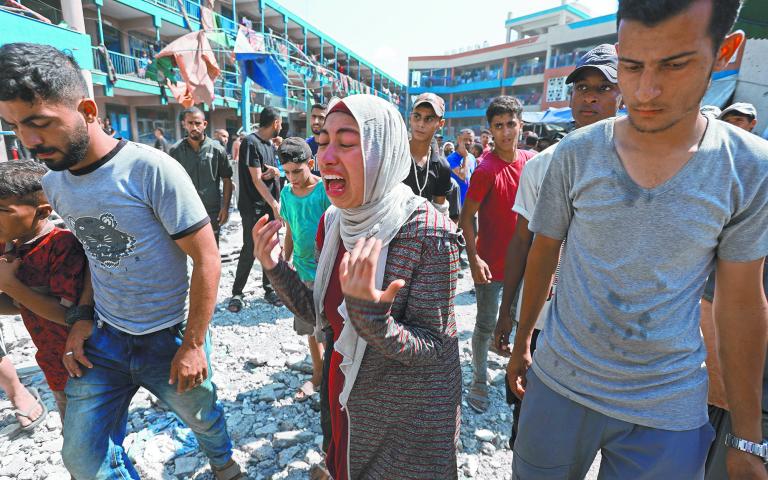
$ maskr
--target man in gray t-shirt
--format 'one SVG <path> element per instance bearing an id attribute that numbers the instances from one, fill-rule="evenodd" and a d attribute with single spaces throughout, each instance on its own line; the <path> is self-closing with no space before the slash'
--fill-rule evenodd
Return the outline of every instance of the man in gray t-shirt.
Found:
<path id="1" fill-rule="evenodd" d="M 77 305 L 67 312 L 67 323 L 71 326 L 62 360 L 70 375 L 66 388 L 68 407 L 64 418 L 62 460 L 74 479 L 140 478 L 122 446 L 130 400 L 142 386 L 163 400 L 193 432 L 217 479 L 235 480 L 243 477 L 233 458 L 223 410 L 210 377 L 210 338 L 207 330 L 214 310 L 220 273 L 220 261 L 208 215 L 188 175 L 180 165 L 164 153 L 150 147 L 110 137 L 97 125 L 98 106 L 90 97 L 78 64 L 53 46 L 19 43 L 0 46 L 0 117 L 14 129 L 23 143 L 52 170 L 42 180 L 49 201 L 83 245 L 89 261 L 96 306 Z M 189 256 L 193 263 L 191 278 L 186 264 Z"/>
<path id="2" fill-rule="evenodd" d="M 629 115 L 603 121 L 569 134 L 554 152 L 529 229 L 536 234 L 527 265 L 521 319 L 508 371 L 519 394 L 525 394 L 513 463 L 515 478 L 583 478 L 598 450 L 602 452 L 601 478 L 701 478 L 713 434 L 707 418 L 705 352 L 699 328 L 699 303 L 705 278 L 717 261 L 719 302 L 716 317 L 721 336 L 720 353 L 725 369 L 741 372 L 727 386 L 730 403 L 734 404 L 734 436 L 760 444 L 760 388 L 765 347 L 766 304 L 761 289 L 749 288 L 761 281 L 762 258 L 768 253 L 768 143 L 699 113 L 699 102 L 708 82 L 712 65 L 723 68 L 744 39 L 740 34 L 719 37 L 709 29 L 714 2 L 699 1 L 673 9 L 648 9 L 653 0 L 621 0 L 619 8 L 618 81 Z M 528 344 L 558 258 L 561 242 L 566 235 L 557 293 L 531 363 Z M 730 449 L 731 477 L 766 478 L 762 460 L 756 455 Z M 716 14 L 732 21 L 737 11 L 719 7 Z"/>

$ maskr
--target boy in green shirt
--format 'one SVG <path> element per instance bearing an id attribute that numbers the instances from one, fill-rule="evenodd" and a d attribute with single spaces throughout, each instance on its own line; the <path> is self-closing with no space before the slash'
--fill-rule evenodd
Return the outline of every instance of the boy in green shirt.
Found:
<path id="1" fill-rule="evenodd" d="M 297 137 L 289 137 L 283 141 L 278 151 L 279 159 L 288 181 L 280 193 L 280 214 L 285 221 L 287 231 L 285 239 L 284 250 L 286 260 L 291 261 L 301 280 L 311 288 L 314 282 L 316 269 L 315 244 L 317 229 L 321 218 L 325 211 L 331 204 L 326 195 L 321 179 L 311 173 L 313 162 L 311 149 L 304 139 Z M 308 335 L 309 347 L 313 365 L 312 379 L 304 384 L 296 394 L 296 400 L 304 400 L 310 396 L 318 389 L 322 377 L 323 357 L 322 346 L 314 337 L 312 328 L 308 328 L 304 322 L 294 320 L 294 328 L 299 335 Z M 314 318 L 309 323 L 314 324 Z"/>

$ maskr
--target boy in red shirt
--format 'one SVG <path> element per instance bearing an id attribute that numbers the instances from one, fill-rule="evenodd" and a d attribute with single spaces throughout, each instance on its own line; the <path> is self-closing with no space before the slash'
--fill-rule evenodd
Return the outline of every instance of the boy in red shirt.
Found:
<path id="1" fill-rule="evenodd" d="M 64 389 L 69 375 L 62 362 L 69 329 L 66 322 L 66 310 L 76 304 L 82 292 L 87 265 L 82 247 L 71 232 L 54 226 L 48 219 L 52 209 L 42 189 L 41 179 L 48 169 L 34 161 L 13 161 L 0 164 L 0 256 L 0 304 L 4 313 L 15 306 L 37 348 L 36 359 L 54 395 L 62 420 L 65 414 L 66 400 Z"/>
<path id="2" fill-rule="evenodd" d="M 472 340 L 473 381 L 467 400 L 471 407 L 481 413 L 486 411 L 489 405 L 487 374 L 487 358 L 490 339 L 496 325 L 500 293 L 503 286 L 505 252 L 515 230 L 517 214 L 512 211 L 523 166 L 536 152 L 516 149 L 522 126 L 522 104 L 515 97 L 501 96 L 494 99 L 487 109 L 486 116 L 494 142 L 494 149 L 484 154 L 483 160 L 474 171 L 461 214 L 460 225 L 466 240 L 468 257 L 477 295 L 477 318 Z M 474 233 L 473 218 L 478 213 L 478 234 Z"/>

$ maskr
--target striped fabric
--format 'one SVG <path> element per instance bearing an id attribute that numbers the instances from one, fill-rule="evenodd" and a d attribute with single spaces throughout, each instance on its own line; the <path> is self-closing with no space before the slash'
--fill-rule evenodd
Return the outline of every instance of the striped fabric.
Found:
<path id="1" fill-rule="evenodd" d="M 350 438 L 349 457 L 350 479 L 457 479 L 456 450 L 460 420 L 461 375 L 454 309 L 455 288 L 459 269 L 458 235 L 454 223 L 426 203 L 407 222 L 390 244 L 383 285 L 401 278 L 407 282 L 391 306 L 346 297 L 349 316 L 358 333 L 369 344 L 348 403 Z M 285 263 L 281 262 L 277 268 L 267 273 L 274 287 L 289 308 L 299 317 L 313 318 L 311 293 Z"/>

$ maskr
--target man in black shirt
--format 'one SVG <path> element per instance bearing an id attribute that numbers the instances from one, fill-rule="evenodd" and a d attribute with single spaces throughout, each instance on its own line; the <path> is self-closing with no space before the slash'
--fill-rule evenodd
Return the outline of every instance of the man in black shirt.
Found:
<path id="1" fill-rule="evenodd" d="M 252 230 L 258 218 L 266 214 L 272 219 L 280 219 L 279 190 L 280 171 L 277 167 L 272 141 L 282 129 L 282 119 L 279 112 L 270 106 L 261 111 L 258 130 L 245 138 L 240 145 L 238 168 L 241 188 L 238 199 L 238 207 L 241 213 L 243 233 L 243 247 L 240 254 L 228 309 L 233 312 L 238 312 L 242 309 L 243 289 L 246 284 L 254 262 Z M 266 275 L 263 276 L 264 299 L 274 305 L 282 305 L 277 295 L 272 288 Z"/>
<path id="2" fill-rule="evenodd" d="M 442 98 L 432 93 L 424 93 L 419 95 L 414 103 L 410 119 L 411 134 L 410 147 L 412 162 L 411 169 L 404 183 L 410 187 L 415 194 L 430 200 L 437 209 L 444 213 L 448 211 L 448 205 L 446 197 L 451 189 L 450 168 L 441 154 L 440 148 L 434 138 L 436 131 L 444 126 L 445 120 L 442 118 L 445 112 L 444 102 Z"/>

